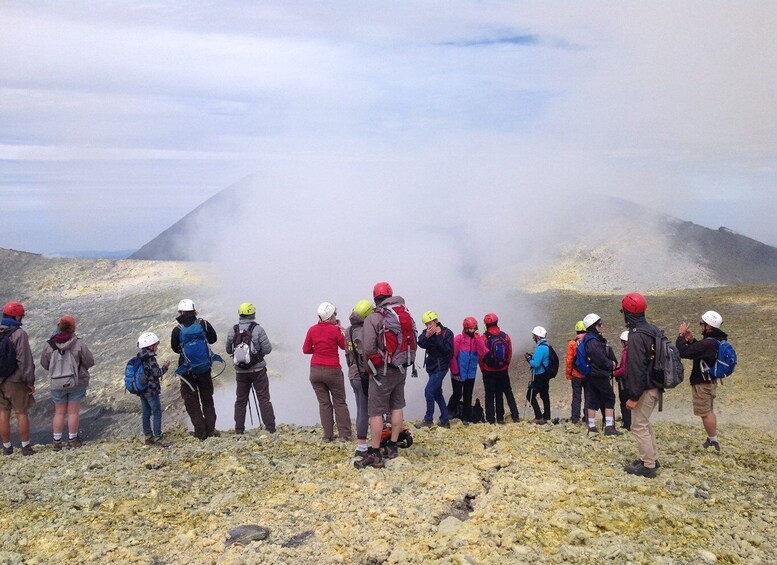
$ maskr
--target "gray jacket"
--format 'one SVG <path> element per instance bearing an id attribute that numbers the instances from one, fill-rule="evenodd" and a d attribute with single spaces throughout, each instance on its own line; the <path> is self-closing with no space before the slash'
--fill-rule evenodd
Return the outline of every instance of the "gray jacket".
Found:
<path id="1" fill-rule="evenodd" d="M 84 342 L 75 335 L 66 342 L 55 344 L 59 350 L 70 350 L 78 366 L 78 386 L 88 387 L 90 379 L 89 369 L 95 365 L 95 361 L 93 355 Z M 48 372 L 53 350 L 47 341 L 41 354 L 40 363 L 41 367 Z"/>
<path id="2" fill-rule="evenodd" d="M 257 351 L 263 356 L 268 355 L 272 350 L 272 346 L 266 333 L 262 326 L 257 323 L 252 332 L 252 342 Z M 251 367 L 244 369 L 235 366 L 236 373 L 251 373 L 266 367 L 266 361 L 263 359 Z M 231 355 L 234 351 L 234 346 L 233 342 L 235 335 L 235 327 L 231 326 L 228 333 L 226 341 L 226 352 Z M 255 318 L 241 317 L 238 324 L 238 331 L 241 332 L 247 329 L 251 323 L 255 323 Z"/>
<path id="3" fill-rule="evenodd" d="M 364 366 L 369 367 L 368 363 L 371 359 L 377 368 L 382 366 L 381 351 L 382 347 L 379 343 L 379 335 L 383 322 L 383 317 L 379 312 L 375 311 L 368 316 L 364 321 L 362 337 Z M 398 304 L 405 305 L 404 299 L 400 296 L 393 296 L 385 299 L 375 307 L 394 305 Z M 386 370 L 388 375 L 401 375 L 402 371 L 399 368 L 392 365 L 387 365 Z"/>

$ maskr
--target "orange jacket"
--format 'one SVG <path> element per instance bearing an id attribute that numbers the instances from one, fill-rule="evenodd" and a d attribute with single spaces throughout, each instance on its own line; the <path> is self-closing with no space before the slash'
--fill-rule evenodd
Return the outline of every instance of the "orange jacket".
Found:
<path id="1" fill-rule="evenodd" d="M 570 380 L 573 378 L 583 379 L 584 377 L 574 366 L 577 348 L 580 338 L 576 337 L 575 339 L 569 341 L 568 343 L 566 359 L 566 379 Z"/>

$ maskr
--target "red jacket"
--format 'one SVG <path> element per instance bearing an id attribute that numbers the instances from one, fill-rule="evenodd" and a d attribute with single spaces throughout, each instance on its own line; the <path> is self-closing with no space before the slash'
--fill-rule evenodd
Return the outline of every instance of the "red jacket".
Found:
<path id="1" fill-rule="evenodd" d="M 488 334 L 494 335 L 498 335 L 501 331 L 498 326 L 489 327 L 481 338 L 486 346 L 486 350 L 488 350 Z M 508 369 L 496 369 L 485 364 L 482 355 L 479 360 L 479 365 L 482 372 L 495 372 L 504 371 Z M 512 344 L 509 335 L 505 333 L 505 340 L 508 346 L 507 357 L 507 366 L 509 367 L 512 356 Z"/>
<path id="2" fill-rule="evenodd" d="M 345 350 L 345 337 L 338 326 L 330 323 L 320 322 L 315 325 L 310 327 L 305 338 L 303 345 L 303 353 L 308 354 L 312 354 L 311 362 L 311 366 L 319 366 L 335 368 L 341 368 L 339 352 L 339 349 Z"/>

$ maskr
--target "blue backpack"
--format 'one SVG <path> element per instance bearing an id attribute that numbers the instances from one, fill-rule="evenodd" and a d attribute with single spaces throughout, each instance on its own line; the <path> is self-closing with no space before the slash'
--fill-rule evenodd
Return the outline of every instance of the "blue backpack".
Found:
<path id="1" fill-rule="evenodd" d="M 586 344 L 591 340 L 597 338 L 590 334 L 586 334 L 578 344 L 576 349 L 575 368 L 585 377 L 589 375 L 591 369 L 589 363 L 589 357 L 586 350 Z"/>
<path id="2" fill-rule="evenodd" d="M 125 370 L 124 382 L 126 390 L 133 394 L 141 395 L 148 390 L 148 378 L 145 373 L 142 361 L 139 356 L 135 356 L 128 361 Z"/>
<path id="3" fill-rule="evenodd" d="M 721 379 L 733 374 L 737 361 L 737 355 L 732 345 L 727 341 L 720 341 L 716 340 L 718 343 L 717 354 L 715 362 L 710 368 L 704 361 L 701 362 L 702 372 L 711 379 Z M 716 339 L 711 337 L 707 339 Z"/>
<path id="4" fill-rule="evenodd" d="M 177 374 L 184 375 L 189 372 L 198 375 L 205 374 L 211 369 L 212 363 L 212 355 L 201 320 L 197 319 L 193 324 L 186 326 L 179 324 L 180 332 L 180 340 L 184 362 L 176 371 Z"/>
<path id="5" fill-rule="evenodd" d="M 508 358 L 509 345 L 507 342 L 505 333 L 500 331 L 498 335 L 489 334 L 487 340 L 489 351 L 483 358 L 485 365 L 491 368 L 499 370 L 503 370 L 508 368 Z"/>

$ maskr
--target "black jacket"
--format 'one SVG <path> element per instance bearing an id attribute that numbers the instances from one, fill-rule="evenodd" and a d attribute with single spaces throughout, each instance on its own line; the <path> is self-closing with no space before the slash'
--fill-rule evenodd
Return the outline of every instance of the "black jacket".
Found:
<path id="1" fill-rule="evenodd" d="M 691 374 L 689 381 L 691 385 L 697 385 L 710 381 L 703 375 L 701 367 L 701 361 L 704 361 L 710 368 L 714 365 L 718 352 L 718 341 L 727 341 L 727 334 L 721 330 L 713 327 L 712 331 L 704 336 L 701 340 L 694 339 L 688 343 L 681 334 L 676 341 L 676 346 L 682 358 L 693 360 L 693 364 Z"/>
<path id="2" fill-rule="evenodd" d="M 647 322 L 644 316 L 632 316 L 628 317 L 629 332 L 628 341 L 628 351 L 626 373 L 622 380 L 624 391 L 630 400 L 638 401 L 646 390 L 657 388 L 653 379 L 653 369 L 655 337 L 659 331 L 657 327 Z"/>
<path id="3" fill-rule="evenodd" d="M 179 353 L 179 368 L 184 362 L 180 338 L 180 327 L 176 326 L 172 331 L 171 338 L 171 348 L 174 352 Z M 210 344 L 216 343 L 217 339 L 217 334 L 215 330 L 207 320 L 199 319 L 205 333 L 207 342 Z M 180 315 L 175 319 L 179 324 L 188 327 L 197 321 L 196 313 L 189 312 Z"/>
<path id="4" fill-rule="evenodd" d="M 595 378 L 604 378 L 609 379 L 612 373 L 614 366 L 613 362 L 608 355 L 607 340 L 594 330 L 586 332 L 595 338 L 586 340 L 585 348 L 589 361 L 590 372 L 586 378 L 592 377 Z"/>
<path id="5" fill-rule="evenodd" d="M 439 323 L 442 332 L 431 337 L 427 337 L 425 329 L 421 331 L 418 337 L 418 346 L 426 350 L 425 359 L 425 367 L 428 373 L 430 374 L 442 371 L 448 371 L 453 354 L 454 340 L 453 332 Z"/>

